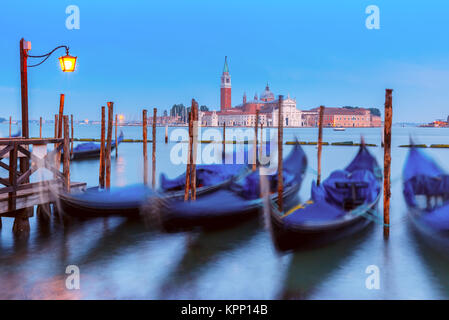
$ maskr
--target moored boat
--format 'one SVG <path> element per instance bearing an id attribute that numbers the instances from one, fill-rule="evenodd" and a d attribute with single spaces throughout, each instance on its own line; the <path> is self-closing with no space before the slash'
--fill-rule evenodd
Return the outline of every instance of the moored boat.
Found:
<path id="1" fill-rule="evenodd" d="M 279 212 L 275 202 L 271 201 L 267 203 L 271 232 L 275 246 L 282 251 L 305 247 L 318 246 L 330 243 L 351 235 L 364 229 L 377 218 L 374 212 L 381 194 L 381 185 L 382 177 L 381 170 L 376 160 L 362 143 L 357 154 L 350 164 L 342 170 L 335 171 L 317 187 L 316 182 L 312 182 L 311 199 L 303 203 L 298 204 L 285 212 Z"/>
<path id="2" fill-rule="evenodd" d="M 90 217 L 111 216 L 123 216 L 136 218 L 140 216 L 141 212 L 151 210 L 155 204 L 152 200 L 157 200 L 166 201 L 175 199 L 179 200 L 183 199 L 184 195 L 185 173 L 177 178 L 172 180 L 167 179 L 165 175 L 161 175 L 161 187 L 156 196 L 156 192 L 149 187 L 141 184 L 119 187 L 113 187 L 109 190 L 96 187 L 88 189 L 84 192 L 76 194 L 59 194 L 59 201 L 60 206 L 64 212 L 72 216 L 82 217 L 86 218 Z M 226 186 L 235 178 L 246 173 L 248 169 L 248 165 L 202 165 L 197 170 L 197 198 Z"/>
<path id="3" fill-rule="evenodd" d="M 406 160 L 403 172 L 403 193 L 408 209 L 408 215 L 413 226 L 418 233 L 423 239 L 427 243 L 438 249 L 448 252 L 449 248 L 449 175 L 433 160 L 416 147 L 412 146 Z"/>
<path id="4" fill-rule="evenodd" d="M 100 148 L 101 144 L 91 142 L 87 142 L 85 143 L 81 143 L 74 147 L 73 152 L 71 156 L 71 160 L 78 160 L 85 159 L 98 158 L 100 155 Z M 117 142 L 113 140 L 111 143 L 111 150 L 114 150 L 118 144 L 122 143 L 124 136 L 122 131 L 117 139 Z"/>
<path id="5" fill-rule="evenodd" d="M 219 229 L 235 225 L 257 216 L 263 204 L 263 200 L 260 196 L 260 183 L 259 170 L 256 170 L 238 179 L 232 181 L 229 186 L 208 194 L 194 201 L 170 201 L 164 202 L 158 210 L 159 220 L 163 229 L 168 232 L 172 232 L 188 230 L 197 228 L 210 229 Z M 288 156 L 283 162 L 284 184 L 284 190 L 282 196 L 286 203 L 296 197 L 300 188 L 307 165 L 307 159 L 303 150 L 299 144 L 296 144 Z M 266 176 L 270 182 L 271 199 L 276 201 L 278 197 L 277 190 L 277 172 Z"/>

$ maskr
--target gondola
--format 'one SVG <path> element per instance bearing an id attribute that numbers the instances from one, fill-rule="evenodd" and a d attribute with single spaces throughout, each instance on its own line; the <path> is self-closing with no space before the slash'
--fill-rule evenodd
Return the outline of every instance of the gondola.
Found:
<path id="1" fill-rule="evenodd" d="M 125 216 L 131 218 L 138 218 L 142 210 L 149 211 L 156 204 L 151 201 L 161 196 L 164 201 L 176 199 L 182 199 L 184 196 L 184 175 L 172 180 L 168 180 L 165 175 L 161 175 L 161 188 L 157 193 L 147 186 L 142 184 L 133 185 L 121 187 L 113 187 L 109 190 L 101 189 L 97 187 L 91 188 L 82 193 L 74 194 L 70 194 L 64 193 L 59 195 L 59 203 L 62 210 L 69 215 L 86 218 L 92 217 L 111 216 Z M 225 186 L 234 178 L 244 174 L 248 169 L 248 165 L 203 165 L 197 172 L 197 196 L 199 197 Z"/>
<path id="2" fill-rule="evenodd" d="M 101 144 L 91 142 L 88 142 L 79 144 L 75 147 L 74 146 L 73 152 L 71 156 L 71 160 L 78 160 L 83 159 L 98 158 L 100 155 L 100 148 Z M 119 145 L 121 141 L 122 141 L 124 137 L 123 133 L 122 131 L 117 139 Z M 111 150 L 114 150 L 116 146 L 116 142 L 113 140 L 111 144 Z"/>
<path id="3" fill-rule="evenodd" d="M 403 174 L 403 193 L 408 209 L 408 215 L 414 228 L 424 241 L 436 248 L 447 252 L 449 248 L 449 176 L 436 162 L 421 151 L 412 145 L 405 163 Z"/>
<path id="4" fill-rule="evenodd" d="M 362 141 L 358 154 L 344 170 L 336 170 L 318 186 L 312 181 L 311 199 L 292 207 L 289 211 L 280 213 L 274 201 L 268 201 L 267 206 L 272 236 L 275 245 L 281 252 L 300 248 L 321 246 L 332 242 L 360 231 L 367 227 L 377 216 L 374 210 L 377 206 L 381 191 L 382 173 L 377 161 L 370 153 Z"/>
<path id="5" fill-rule="evenodd" d="M 263 199 L 260 198 L 260 186 L 259 169 L 247 174 L 240 178 L 232 181 L 229 186 L 208 194 L 194 201 L 185 202 L 183 201 L 162 201 L 161 206 L 157 213 L 162 229 L 167 232 L 173 232 L 189 230 L 198 228 L 207 229 L 219 229 L 229 227 L 250 219 L 256 217 L 263 204 Z M 283 199 L 287 202 L 296 197 L 300 188 L 305 172 L 307 165 L 307 159 L 303 150 L 299 144 L 296 144 L 288 156 L 283 162 L 284 186 Z M 271 199 L 277 200 L 277 172 L 267 176 L 270 183 Z"/>

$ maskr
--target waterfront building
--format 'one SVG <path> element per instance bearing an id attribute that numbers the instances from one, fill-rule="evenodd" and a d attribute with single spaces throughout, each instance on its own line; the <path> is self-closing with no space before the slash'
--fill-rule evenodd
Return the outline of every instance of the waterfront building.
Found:
<path id="1" fill-rule="evenodd" d="M 231 95 L 232 91 L 231 78 L 226 56 L 223 70 L 221 77 L 220 96 L 220 111 L 214 111 L 200 112 L 199 117 L 200 123 L 204 126 L 222 126 L 224 123 L 227 126 L 247 126 L 254 127 L 256 119 L 256 111 L 259 111 L 259 123 L 265 126 L 277 126 L 278 118 L 278 110 L 279 102 L 271 91 L 267 83 L 265 90 L 261 94 L 259 98 L 256 92 L 253 100 L 248 101 L 244 92 L 242 103 L 234 107 L 231 106 Z M 284 99 L 283 106 L 284 127 L 299 127 L 303 126 L 302 112 L 296 108 L 296 100 L 288 96 Z"/>
<path id="2" fill-rule="evenodd" d="M 330 107 L 325 109 L 323 117 L 323 126 L 328 127 L 381 127 L 381 117 L 371 114 L 370 110 L 361 108 L 354 109 L 342 108 L 334 108 Z M 318 123 L 319 108 L 315 108 L 310 110 L 311 113 L 316 112 L 316 123 Z"/>

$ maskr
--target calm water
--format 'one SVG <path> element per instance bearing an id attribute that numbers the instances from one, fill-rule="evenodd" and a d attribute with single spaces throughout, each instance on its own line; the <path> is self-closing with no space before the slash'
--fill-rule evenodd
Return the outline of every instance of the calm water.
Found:
<path id="1" fill-rule="evenodd" d="M 449 258 L 437 253 L 427 246 L 414 234 L 406 216 L 406 209 L 401 190 L 401 171 L 408 150 L 397 146 L 408 143 L 410 134 L 420 143 L 449 143 L 449 129 L 409 128 L 393 127 L 392 168 L 391 237 L 386 243 L 383 238 L 382 226 L 375 225 L 358 236 L 323 248 L 288 254 L 279 254 L 274 250 L 269 233 L 265 230 L 261 221 L 254 221 L 222 232 L 163 234 L 146 226 L 142 222 L 116 218 L 65 222 L 53 217 L 50 224 L 41 223 L 36 217 L 30 218 L 31 234 L 27 241 L 15 239 L 11 233 L 13 219 L 3 218 L 3 228 L 0 232 L 0 298 L 57 298 L 101 299 L 106 298 L 131 299 L 277 299 L 292 298 L 317 299 L 449 299 Z M 142 182 L 142 143 L 122 143 L 119 148 L 119 157 L 112 160 L 112 184 L 119 186 Z M 357 152 L 357 147 L 340 147 L 324 146 L 323 151 L 323 175 L 327 176 L 331 171 L 345 166 Z M 343 132 L 335 132 L 329 129 L 324 129 L 324 141 L 358 141 L 363 134 L 368 143 L 380 144 L 381 128 L 349 129 Z M 157 161 L 157 176 L 163 172 L 172 178 L 185 170 L 185 165 L 174 165 L 170 162 L 169 153 L 174 144 L 164 145 L 164 128 L 158 128 Z M 72 181 L 86 181 L 89 186 L 96 185 L 98 180 L 98 162 L 93 160 L 72 163 L 71 170 Z M 65 290 L 66 265 L 77 265 L 81 271 L 81 289 L 72 291 Z M 369 290 L 365 288 L 366 269 L 371 264 L 380 268 L 380 290 Z M 285 140 L 293 140 L 296 134 L 303 141 L 316 141 L 317 129 L 285 129 Z M 449 150 L 428 148 L 427 152 L 449 171 Z M 75 126 L 75 137 L 99 137 L 99 126 Z M 312 181 L 315 177 L 311 170 L 307 175 L 300 193 L 301 199 L 308 199 Z M 311 168 L 316 169 L 316 146 L 304 146 Z M 141 128 L 126 126 L 123 130 L 126 138 L 141 138 Z M 381 147 L 372 147 L 372 151 L 382 163 L 383 156 Z M 46 124 L 43 135 L 53 136 L 53 127 Z M 8 126 L 1 124 L 0 136 L 7 134 Z M 31 136 L 38 135 L 38 126 L 32 125 Z M 291 148 L 285 145 L 285 154 Z"/>

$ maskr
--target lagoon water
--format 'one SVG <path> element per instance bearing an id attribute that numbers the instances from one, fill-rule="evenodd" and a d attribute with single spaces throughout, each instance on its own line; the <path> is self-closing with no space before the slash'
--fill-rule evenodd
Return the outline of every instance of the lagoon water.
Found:
<path id="1" fill-rule="evenodd" d="M 140 221 L 129 221 L 123 218 L 103 218 L 81 221 L 73 220 L 68 223 L 53 216 L 49 224 L 42 224 L 36 215 L 30 219 L 31 233 L 27 240 L 16 239 L 11 232 L 13 219 L 3 218 L 3 227 L 0 231 L 0 299 L 277 299 L 449 299 L 449 258 L 435 251 L 416 236 L 407 218 L 407 210 L 402 196 L 401 172 L 408 149 L 397 146 L 408 143 L 411 134 L 417 143 L 434 144 L 449 144 L 449 129 L 394 127 L 392 146 L 392 177 L 391 232 L 388 242 L 383 239 L 382 225 L 375 225 L 355 237 L 322 248 L 285 254 L 276 252 L 262 221 L 253 221 L 231 229 L 217 232 L 197 232 L 173 234 L 163 234 Z M 112 185 L 120 186 L 142 182 L 142 143 L 122 143 L 119 147 L 119 157 L 112 157 Z M 349 146 L 323 146 L 323 178 L 333 170 L 344 167 L 357 152 L 358 148 Z M 362 134 L 369 143 L 380 144 L 381 128 L 355 128 L 340 132 L 324 128 L 324 142 L 359 141 Z M 174 143 L 164 144 L 164 128 L 157 128 L 157 176 L 163 172 L 173 178 L 185 170 L 185 165 L 173 165 L 169 155 Z M 71 163 L 71 178 L 75 181 L 83 181 L 92 187 L 98 183 L 98 160 L 86 160 Z M 299 195 L 302 200 L 308 199 L 316 167 L 316 146 L 304 146 L 310 166 Z M 284 141 L 293 141 L 295 136 L 304 141 L 317 141 L 317 129 L 312 128 L 284 129 Z M 67 276 L 65 272 L 68 265 L 78 265 L 81 274 L 79 290 L 67 290 L 65 284 Z M 366 289 L 367 266 L 376 265 L 380 272 L 380 289 Z M 425 149 L 441 166 L 449 171 L 449 149 Z M 75 125 L 75 137 L 99 137 L 99 126 Z M 141 139 L 141 127 L 122 127 L 126 138 Z M 383 163 L 383 148 L 370 146 L 370 151 L 377 156 L 379 162 Z M 44 126 L 44 136 L 53 136 L 53 125 Z M 0 136 L 7 136 L 8 124 L 0 124 Z M 30 136 L 38 136 L 39 127 L 33 123 Z M 284 155 L 292 148 L 286 145 Z"/>

